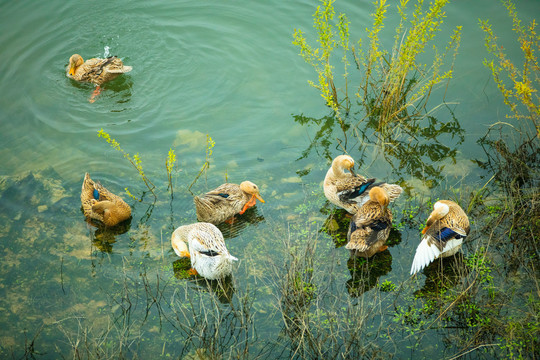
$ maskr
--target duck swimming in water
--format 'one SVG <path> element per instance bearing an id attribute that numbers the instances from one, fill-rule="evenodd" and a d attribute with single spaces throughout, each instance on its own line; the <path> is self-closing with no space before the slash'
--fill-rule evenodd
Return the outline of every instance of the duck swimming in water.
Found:
<path id="1" fill-rule="evenodd" d="M 243 181 L 240 185 L 229 183 L 225 183 L 201 196 L 194 197 L 194 201 L 196 208 L 197 219 L 202 222 L 208 222 L 216 225 L 230 219 L 237 214 L 243 214 L 249 208 L 256 205 L 256 199 L 265 203 L 259 192 L 259 188 L 253 183 L 249 181 Z"/>
<path id="2" fill-rule="evenodd" d="M 86 218 L 100 221 L 105 225 L 111 227 L 116 225 L 123 221 L 128 220 L 131 216 L 131 207 L 118 196 L 109 191 L 98 182 L 94 182 L 90 177 L 89 173 L 85 173 L 81 193 L 81 201 L 84 214 Z"/>
<path id="3" fill-rule="evenodd" d="M 132 66 L 127 66 L 123 64 L 122 60 L 114 56 L 103 59 L 99 58 L 94 58 L 84 61 L 82 57 L 78 54 L 75 54 L 70 57 L 68 66 L 66 70 L 66 76 L 74 80 L 82 82 L 88 82 L 98 85 L 90 101 L 93 102 L 93 100 L 100 92 L 100 85 L 106 82 L 114 79 L 121 74 L 129 72 L 132 70 Z"/>

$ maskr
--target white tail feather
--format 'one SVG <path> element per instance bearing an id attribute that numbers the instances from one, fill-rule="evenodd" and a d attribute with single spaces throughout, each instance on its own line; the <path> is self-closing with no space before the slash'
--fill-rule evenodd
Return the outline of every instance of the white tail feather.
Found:
<path id="1" fill-rule="evenodd" d="M 441 253 L 437 247 L 433 244 L 430 246 L 428 243 L 427 237 L 424 237 L 418 247 L 417 247 L 410 274 L 413 275 L 424 268 L 437 258 Z"/>

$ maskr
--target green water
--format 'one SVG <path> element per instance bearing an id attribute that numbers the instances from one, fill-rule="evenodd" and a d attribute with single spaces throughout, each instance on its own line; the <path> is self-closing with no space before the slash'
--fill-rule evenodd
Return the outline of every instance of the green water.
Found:
<path id="1" fill-rule="evenodd" d="M 362 309 L 367 321 L 355 356 L 450 358 L 471 348 L 458 346 L 453 339 L 460 331 L 440 329 L 425 331 L 419 339 L 406 332 L 410 323 L 388 336 L 406 299 L 429 285 L 424 274 L 411 281 L 409 271 L 419 234 L 416 223 L 392 231 L 393 246 L 368 265 L 351 262 L 342 238 L 348 222 L 339 211 L 337 217 L 341 232 L 322 231 L 334 208 L 322 196 L 322 182 L 331 158 L 343 152 L 344 138 L 335 121 L 317 137 L 329 112 L 318 92 L 306 83 L 317 76 L 291 43 L 293 29 L 302 28 L 313 39 L 312 17 L 317 1 L 100 1 L 70 2 L 22 0 L 0 2 L 0 127 L 0 357 L 69 358 L 73 357 L 190 358 L 221 354 L 222 358 L 300 358 L 281 315 L 278 284 L 285 279 L 290 248 L 301 253 L 313 245 L 315 275 L 302 281 L 315 286 L 325 313 L 314 321 L 327 321 L 344 308 Z M 437 103 L 443 97 L 459 123 L 458 136 L 445 135 L 439 140 L 447 149 L 441 154 L 421 157 L 426 166 L 445 169 L 436 175 L 417 170 L 407 157 L 385 157 L 383 148 L 349 139 L 345 148 L 353 157 L 362 159 L 362 171 L 377 178 L 400 182 L 410 190 L 392 208 L 399 221 L 404 209 L 420 205 L 414 194 L 434 199 L 481 187 L 493 175 L 473 162 L 487 158 L 477 141 L 496 121 L 506 121 L 507 108 L 482 61 L 487 55 L 477 18 L 490 18 L 510 57 L 519 60 L 519 49 L 504 7 L 494 0 L 471 1 L 457 1 L 447 6 L 447 16 L 437 44 L 444 44 L 455 25 L 463 25 L 463 38 L 450 86 L 437 92 Z M 170 235 L 177 226 L 197 221 L 191 197 L 220 185 L 226 180 L 237 183 L 247 179 L 259 185 L 265 204 L 259 204 L 233 225 L 221 225 L 230 253 L 240 259 L 225 289 L 183 276 L 186 266 L 170 248 Z M 132 205 L 132 221 L 113 231 L 87 225 L 80 209 L 80 188 L 85 171 Z M 87 58 L 104 56 L 107 52 L 118 56 L 134 70 L 106 85 L 95 103 L 88 102 L 94 86 L 74 83 L 64 75 L 69 56 L 76 52 Z M 371 2 L 337 1 L 335 10 L 346 13 L 351 21 L 351 39 L 365 38 L 365 28 L 370 26 Z M 96 134 L 102 128 L 117 140 L 128 154 L 140 153 L 144 171 L 157 187 L 155 203 L 130 163 Z M 170 148 L 174 149 L 179 162 L 173 173 L 174 196 L 168 191 L 165 159 Z M 205 161 L 207 133 L 215 142 L 208 171 L 187 191 Z M 518 12 L 526 23 L 538 13 L 537 0 L 518 3 Z M 464 248 L 465 255 L 477 249 L 480 236 L 473 222 L 471 240 Z M 399 286 L 399 292 L 379 292 L 377 284 L 388 280 Z M 382 44 L 391 46 L 396 17 L 387 19 L 388 37 Z M 453 119 L 449 110 L 435 114 L 442 123 Z M 129 199 L 123 190 L 126 186 L 144 202 Z M 489 358 L 498 351 L 471 355 Z"/>

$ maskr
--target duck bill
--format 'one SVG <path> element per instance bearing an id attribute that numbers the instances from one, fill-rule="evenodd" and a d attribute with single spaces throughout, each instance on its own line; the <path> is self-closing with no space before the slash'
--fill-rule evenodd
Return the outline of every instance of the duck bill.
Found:
<path id="1" fill-rule="evenodd" d="M 70 65 L 69 71 L 69 75 L 74 76 L 75 74 L 75 67 L 73 64 L 71 67 Z"/>
<path id="2" fill-rule="evenodd" d="M 423 229 L 421 233 L 424 234 L 426 233 L 429 228 L 429 227 L 427 224 L 426 227 Z"/>
<path id="3" fill-rule="evenodd" d="M 258 194 L 255 194 L 255 197 L 260 201 L 263 203 L 265 203 L 265 202 L 262 197 Z"/>
<path id="4" fill-rule="evenodd" d="M 351 168 L 349 168 L 350 173 L 354 176 L 356 177 L 357 175 L 354 170 L 352 166 Z"/>

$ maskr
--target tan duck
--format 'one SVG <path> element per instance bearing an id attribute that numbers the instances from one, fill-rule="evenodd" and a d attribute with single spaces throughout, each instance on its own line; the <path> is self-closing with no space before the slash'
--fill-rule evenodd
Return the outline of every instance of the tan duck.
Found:
<path id="1" fill-rule="evenodd" d="M 398 198 L 403 190 L 399 185 L 389 184 L 383 182 L 375 183 L 376 178 L 367 179 L 360 175 L 355 174 L 353 170 L 355 163 L 352 157 L 348 155 L 339 155 L 333 161 L 326 175 L 323 186 L 325 195 L 329 201 L 338 206 L 343 208 L 352 214 L 356 213 L 361 206 L 369 200 L 369 190 L 375 186 L 381 187 L 387 192 L 390 202 Z M 351 172 L 344 172 L 345 168 Z"/>
<path id="2" fill-rule="evenodd" d="M 215 224 L 221 223 L 237 214 L 243 214 L 249 208 L 256 205 L 256 199 L 264 203 L 265 202 L 260 195 L 258 186 L 249 181 L 244 181 L 239 185 L 230 183 L 226 183 L 203 195 L 194 197 L 194 201 L 196 208 L 197 217 L 199 221 Z"/>
<path id="3" fill-rule="evenodd" d="M 469 234 L 470 228 L 468 217 L 460 206 L 453 201 L 445 200 L 439 200 L 434 205 L 434 210 L 427 219 L 426 226 L 422 232 L 423 236 L 421 242 L 417 248 L 411 269 L 411 275 L 415 274 L 431 263 L 437 258 L 451 256 L 455 254 L 460 250 L 464 238 Z"/>
<path id="4" fill-rule="evenodd" d="M 376 253 L 388 249 L 385 244 L 390 232 L 392 221 L 392 212 L 388 209 L 389 197 L 384 188 L 376 186 L 370 189 L 369 194 L 369 200 L 359 208 L 356 214 L 352 218 L 347 236 L 349 241 L 345 247 L 354 252 L 356 256 L 371 257 Z"/>
<path id="5" fill-rule="evenodd" d="M 99 85 L 112 80 L 121 74 L 126 73 L 132 70 L 132 66 L 125 66 L 122 61 L 122 60 L 114 56 L 106 58 L 107 59 L 94 58 L 84 61 L 80 55 L 75 54 L 70 57 L 68 66 L 66 70 L 66 74 L 68 77 L 77 81 L 86 82 L 90 82 Z"/>
<path id="6" fill-rule="evenodd" d="M 88 173 L 86 173 L 83 181 L 81 195 L 81 201 L 84 214 L 88 219 L 97 220 L 108 226 L 114 226 L 131 217 L 131 207 L 118 196 L 110 192 L 98 182 L 93 181 Z"/>
<path id="7" fill-rule="evenodd" d="M 220 279 L 228 275 L 232 272 L 232 267 L 233 261 L 239 260 L 230 254 L 226 248 L 223 236 L 220 230 L 215 225 L 208 223 L 200 222 L 195 224 L 180 226 L 174 231 L 171 238 L 171 242 L 173 249 L 178 256 L 183 257 L 190 257 L 192 269 L 191 273 L 200 275 L 210 280 Z"/>

